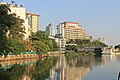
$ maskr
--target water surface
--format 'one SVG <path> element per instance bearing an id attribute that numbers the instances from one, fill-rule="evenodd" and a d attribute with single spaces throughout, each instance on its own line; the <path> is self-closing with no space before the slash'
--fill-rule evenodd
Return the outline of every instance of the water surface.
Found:
<path id="1" fill-rule="evenodd" d="M 120 71 L 120 56 L 113 56 L 115 55 L 108 56 L 108 55 L 100 57 L 88 56 L 69 57 L 65 57 L 63 54 L 62 56 L 52 57 L 45 58 L 40 60 L 36 59 L 19 60 L 15 61 L 10 61 L 0 62 L 0 80 L 117 80 L 118 74 Z"/>

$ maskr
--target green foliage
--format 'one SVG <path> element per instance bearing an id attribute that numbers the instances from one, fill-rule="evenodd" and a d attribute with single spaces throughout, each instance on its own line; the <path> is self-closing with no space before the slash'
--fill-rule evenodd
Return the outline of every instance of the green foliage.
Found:
<path id="1" fill-rule="evenodd" d="M 66 56 L 70 56 L 74 54 L 75 54 L 75 52 L 71 50 L 66 50 L 65 53 Z"/>
<path id="2" fill-rule="evenodd" d="M 11 40 L 12 39 L 22 40 L 24 36 L 25 32 L 25 27 L 23 26 L 24 20 L 20 19 L 20 17 L 16 17 L 16 14 L 12 14 L 13 18 L 14 18 L 14 22 L 16 22 L 11 26 L 13 27 L 9 29 L 9 33 L 8 36 Z"/>
<path id="3" fill-rule="evenodd" d="M 107 45 L 97 40 L 91 42 L 90 40 L 83 40 L 78 39 L 74 40 L 70 40 L 69 42 L 66 43 L 71 44 L 77 44 L 76 48 L 77 47 L 81 48 L 80 47 L 82 48 L 85 47 L 92 47 L 90 46 L 95 47 L 106 47 Z M 66 49 L 68 49 L 71 50 L 69 49 L 73 50 L 75 46 L 69 46 L 70 45 L 66 46 Z"/>
<path id="4" fill-rule="evenodd" d="M 92 46 L 99 47 L 107 47 L 107 45 L 101 42 L 96 40 L 97 41 L 93 41 L 90 45 Z"/>
<path id="5" fill-rule="evenodd" d="M 17 53 L 21 53 L 19 52 L 25 50 L 23 44 L 21 43 L 23 39 L 23 34 L 25 33 L 24 29 L 25 30 L 23 26 L 22 28 L 23 24 L 24 21 L 18 17 L 16 17 L 16 14 L 10 14 L 10 9 L 8 5 L 2 5 L 1 3 L 0 8 L 0 52 L 6 52 L 5 55 L 9 54 L 8 53 L 8 52 L 12 52 L 16 54 Z"/>
<path id="6" fill-rule="evenodd" d="M 72 39 L 68 42 L 66 43 L 69 44 L 76 44 L 83 45 L 91 43 L 90 42 L 90 40 L 84 39 L 83 40 L 79 39 L 73 40 Z"/>
<path id="7" fill-rule="evenodd" d="M 74 45 L 69 45 L 69 44 L 65 46 L 66 48 L 66 50 L 73 50 L 78 46 Z"/>
<path id="8" fill-rule="evenodd" d="M 0 8 L 1 12 L 0 10 L 0 16 L 2 16 L 6 14 L 9 14 L 7 13 L 11 11 L 8 5 L 2 4 L 1 3 Z"/>
<path id="9" fill-rule="evenodd" d="M 50 39 L 48 38 L 47 34 L 43 31 L 39 31 L 37 32 L 32 34 L 31 39 L 33 43 L 33 45 L 36 51 L 42 53 L 47 53 L 49 51 L 53 51 L 53 46 Z"/>
<path id="10" fill-rule="evenodd" d="M 11 41 L 10 39 L 8 43 L 9 47 L 9 51 L 10 51 L 14 54 L 16 55 L 21 53 L 19 52 L 24 52 L 25 50 L 25 45 L 21 43 L 20 42 L 20 41 L 12 39 Z"/>
<path id="11" fill-rule="evenodd" d="M 59 51 L 59 47 L 58 47 L 56 42 L 54 41 L 56 40 L 51 40 L 51 42 L 53 46 L 53 51 Z"/>

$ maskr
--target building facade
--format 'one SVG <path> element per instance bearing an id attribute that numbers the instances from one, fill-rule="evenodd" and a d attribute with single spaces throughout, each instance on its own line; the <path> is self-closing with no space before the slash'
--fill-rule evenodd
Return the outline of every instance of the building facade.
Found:
<path id="1" fill-rule="evenodd" d="M 72 40 L 79 39 L 89 39 L 92 37 L 88 34 L 86 34 L 85 30 L 80 27 L 82 26 L 78 24 L 80 23 L 72 22 L 62 22 L 64 23 L 60 23 L 57 27 L 57 34 L 63 35 L 61 36 L 65 39 L 66 39 L 67 42 L 72 39 Z"/>
<path id="2" fill-rule="evenodd" d="M 26 19 L 26 8 L 19 6 L 15 5 L 17 6 L 10 4 L 9 3 L 10 7 L 11 13 L 15 13 L 16 15 L 17 16 L 24 20 L 23 26 L 20 27 L 25 27 L 25 31 L 26 33 L 24 35 L 23 39 L 27 39 L 29 36 L 29 30 L 28 19 Z"/>
<path id="3" fill-rule="evenodd" d="M 39 21 L 40 15 L 31 13 L 26 13 L 26 16 L 28 20 L 28 25 L 29 25 L 32 32 L 37 32 L 39 29 Z"/>
<path id="4" fill-rule="evenodd" d="M 46 28 L 46 33 L 49 34 L 47 35 L 52 37 L 55 36 L 55 32 L 54 27 L 51 22 Z"/>
<path id="5" fill-rule="evenodd" d="M 65 31 L 64 27 L 65 27 L 63 23 L 59 23 L 61 24 L 57 25 L 57 35 L 62 36 L 60 37 L 64 38 Z"/>
<path id="6" fill-rule="evenodd" d="M 15 13 L 17 17 L 20 17 L 20 19 L 24 20 L 23 26 L 20 26 L 25 28 L 25 33 L 23 38 L 24 40 L 28 39 L 31 34 L 31 32 L 35 32 L 38 31 L 39 23 L 39 15 L 30 13 L 26 13 L 26 8 L 24 8 L 21 4 L 20 6 L 15 3 L 12 3 L 0 2 L 0 4 L 4 4 L 8 5 L 11 11 L 10 14 Z"/>

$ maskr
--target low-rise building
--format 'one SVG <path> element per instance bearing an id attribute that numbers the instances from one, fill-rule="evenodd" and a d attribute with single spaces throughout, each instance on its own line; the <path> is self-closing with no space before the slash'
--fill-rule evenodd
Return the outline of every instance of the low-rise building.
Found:
<path id="1" fill-rule="evenodd" d="M 56 42 L 58 47 L 59 47 L 60 50 L 65 50 L 66 40 L 67 39 L 61 38 L 55 38 L 55 42 Z"/>

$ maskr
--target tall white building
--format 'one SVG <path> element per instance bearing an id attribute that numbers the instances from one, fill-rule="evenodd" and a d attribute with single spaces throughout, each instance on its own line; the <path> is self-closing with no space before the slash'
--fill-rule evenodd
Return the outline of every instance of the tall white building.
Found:
<path id="1" fill-rule="evenodd" d="M 49 34 L 47 35 L 52 37 L 55 36 L 55 32 L 54 27 L 51 22 L 46 28 L 46 33 Z"/>
<path id="2" fill-rule="evenodd" d="M 58 26 L 57 24 L 57 34 L 61 36 L 63 39 L 64 37 L 65 31 L 64 26 L 66 26 L 62 23 L 61 22 Z"/>
<path id="3" fill-rule="evenodd" d="M 23 26 L 21 27 L 25 27 L 25 31 L 26 33 L 24 35 L 24 39 L 27 39 L 29 36 L 29 28 L 30 28 L 28 24 L 28 19 L 26 19 L 26 8 L 20 7 L 21 6 L 17 7 L 19 6 L 13 6 L 11 5 L 10 7 L 11 13 L 14 13 L 22 19 L 24 20 Z"/>

